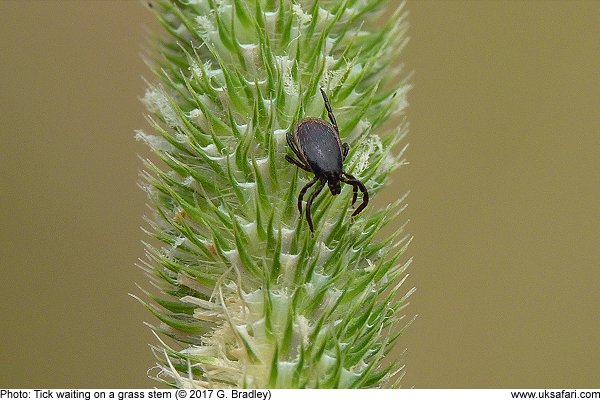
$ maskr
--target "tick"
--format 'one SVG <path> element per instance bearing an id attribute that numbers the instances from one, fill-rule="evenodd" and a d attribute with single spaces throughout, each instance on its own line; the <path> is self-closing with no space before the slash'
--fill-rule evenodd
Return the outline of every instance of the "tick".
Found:
<path id="1" fill-rule="evenodd" d="M 304 196 L 310 187 L 317 184 L 306 205 L 306 217 L 310 230 L 314 232 L 311 210 L 312 203 L 322 190 L 326 182 L 332 195 L 337 195 L 341 192 L 340 181 L 353 186 L 353 192 L 352 207 L 356 203 L 359 188 L 363 195 L 363 200 L 359 207 L 353 212 L 352 217 L 356 216 L 367 206 L 369 199 L 368 191 L 362 182 L 350 174 L 345 172 L 342 165 L 350 149 L 349 144 L 341 142 L 337 123 L 327 96 L 321 87 L 321 92 L 330 122 L 323 119 L 311 117 L 303 118 L 294 126 L 293 131 L 286 134 L 287 142 L 296 157 L 286 154 L 286 160 L 304 170 L 314 174 L 313 179 L 306 184 L 301 190 L 298 197 L 298 210 L 302 215 L 302 204 Z"/>

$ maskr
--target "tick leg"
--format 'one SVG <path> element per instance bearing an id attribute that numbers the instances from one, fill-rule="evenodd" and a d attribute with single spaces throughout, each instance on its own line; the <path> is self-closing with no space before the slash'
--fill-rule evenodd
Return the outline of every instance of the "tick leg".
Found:
<path id="1" fill-rule="evenodd" d="M 302 204 L 303 198 L 307 190 L 313 185 L 317 182 L 318 178 L 315 176 L 312 180 L 305 185 L 301 190 L 298 197 L 298 207 L 299 213 L 301 216 L 302 212 Z"/>
<path id="2" fill-rule="evenodd" d="M 356 202 L 358 194 L 358 185 L 352 185 L 353 189 L 353 195 L 352 202 L 352 206 L 354 206 L 355 202 Z"/>
<path id="3" fill-rule="evenodd" d="M 294 141 L 291 133 L 289 132 L 286 133 L 286 138 L 288 145 L 292 150 L 297 157 L 300 158 L 299 155 L 299 153 Z"/>
<path id="4" fill-rule="evenodd" d="M 315 199 L 324 187 L 325 181 L 321 180 L 316 188 L 311 195 L 307 203 L 306 210 L 306 218 L 311 232 L 314 232 L 313 224 L 312 220 L 311 211 L 312 204 Z M 315 180 L 317 179 L 315 176 Z"/>
<path id="5" fill-rule="evenodd" d="M 308 172 L 312 172 L 311 171 L 305 164 L 298 160 L 288 154 L 286 154 L 285 157 L 287 161 L 295 165 Z"/>
<path id="6" fill-rule="evenodd" d="M 368 191 L 362 182 L 350 174 L 344 173 L 345 178 L 342 178 L 344 182 L 353 186 L 354 192 L 353 201 L 353 205 L 357 194 L 357 188 L 360 189 L 363 194 L 363 200 L 360 206 L 356 209 L 352 215 L 352 217 L 357 215 L 368 205 L 369 199 Z"/>
<path id="7" fill-rule="evenodd" d="M 303 160 L 302 159 L 291 134 L 292 133 L 288 132 L 286 134 L 286 138 L 288 145 L 296 156 L 298 158 L 296 159 L 288 155 L 285 156 L 286 160 L 291 163 L 296 165 L 304 170 L 311 173 L 311 169 L 303 162 L 299 160 Z"/>
<path id="8" fill-rule="evenodd" d="M 343 161 L 345 160 L 348 154 L 350 148 L 348 144 L 349 143 L 343 143 L 342 146 L 342 151 Z"/>
<path id="9" fill-rule="evenodd" d="M 320 89 L 321 93 L 324 100 L 325 106 L 327 110 L 328 114 L 328 116 L 337 133 L 339 139 L 339 131 L 336 120 L 327 96 L 325 92 L 321 87 Z"/>

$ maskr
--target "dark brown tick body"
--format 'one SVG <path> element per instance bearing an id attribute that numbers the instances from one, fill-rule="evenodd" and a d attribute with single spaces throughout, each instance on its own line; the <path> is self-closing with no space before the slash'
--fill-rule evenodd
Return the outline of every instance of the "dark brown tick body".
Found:
<path id="1" fill-rule="evenodd" d="M 294 127 L 293 132 L 288 132 L 286 136 L 288 144 L 297 158 L 287 155 L 285 160 L 296 165 L 304 170 L 315 174 L 314 178 L 303 187 L 298 198 L 298 208 L 301 215 L 302 211 L 302 203 L 304 195 L 309 188 L 318 182 L 317 187 L 310 196 L 306 206 L 306 217 L 310 230 L 314 232 L 311 214 L 311 207 L 314 200 L 321 191 L 326 182 L 332 195 L 336 195 L 341 192 L 340 181 L 353 186 L 353 195 L 352 206 L 356 202 L 359 188 L 363 194 L 363 201 L 352 215 L 353 217 L 361 212 L 368 204 L 369 196 L 365 185 L 353 176 L 343 171 L 343 163 L 349 151 L 349 145 L 341 142 L 338 127 L 329 102 L 325 92 L 321 89 L 322 94 L 331 124 L 322 118 L 305 118 L 299 121 Z"/>

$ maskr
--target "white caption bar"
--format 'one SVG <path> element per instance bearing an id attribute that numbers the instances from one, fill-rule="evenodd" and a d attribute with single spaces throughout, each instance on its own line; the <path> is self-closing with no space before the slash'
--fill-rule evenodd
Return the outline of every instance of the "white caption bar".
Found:
<path id="1" fill-rule="evenodd" d="M 315 400 L 333 400 L 337 399 L 352 400 L 429 400 L 441 399 L 460 400 L 531 399 L 600 399 L 600 389 L 412 389 L 390 390 L 377 389 L 357 390 L 271 389 L 0 389 L 0 399 L 54 400 L 58 399 L 73 400 L 140 400 L 151 399 L 184 400 L 215 399 L 294 400 L 306 399 Z"/>

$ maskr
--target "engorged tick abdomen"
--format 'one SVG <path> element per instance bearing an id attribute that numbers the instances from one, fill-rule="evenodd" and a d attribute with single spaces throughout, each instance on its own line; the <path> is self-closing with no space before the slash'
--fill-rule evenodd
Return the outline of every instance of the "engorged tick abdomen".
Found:
<path id="1" fill-rule="evenodd" d="M 340 145 L 333 126 L 324 120 L 316 118 L 307 118 L 299 122 L 296 128 L 296 137 L 302 153 L 314 173 L 318 176 L 328 175 L 332 173 L 342 173 L 342 155 Z"/>

